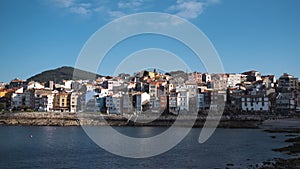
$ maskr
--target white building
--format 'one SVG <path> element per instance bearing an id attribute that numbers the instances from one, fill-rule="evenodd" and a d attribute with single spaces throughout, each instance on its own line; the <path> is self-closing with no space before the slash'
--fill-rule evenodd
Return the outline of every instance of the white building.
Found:
<path id="1" fill-rule="evenodd" d="M 189 111 L 189 91 L 187 90 L 183 91 L 181 91 L 177 93 L 177 106 L 181 112 L 183 110 Z"/>
<path id="2" fill-rule="evenodd" d="M 191 83 L 187 83 L 183 85 L 179 85 L 176 87 L 176 91 L 177 93 L 180 92 L 185 92 L 185 91 L 189 92 L 189 98 L 194 97 L 196 97 L 197 93 L 197 89 L 198 89 L 196 84 Z"/>
<path id="3" fill-rule="evenodd" d="M 27 88 L 28 89 L 42 89 L 45 87 L 43 85 L 38 82 L 36 82 L 32 81 L 28 83 Z"/>
<path id="4" fill-rule="evenodd" d="M 246 96 L 242 96 L 241 100 L 242 106 L 242 110 L 245 111 L 269 111 L 270 109 L 270 105 L 269 98 L 262 95 L 244 95 Z"/>
<path id="5" fill-rule="evenodd" d="M 197 88 L 198 90 L 197 85 L 196 83 L 187 82 L 186 85 L 186 87 L 189 93 L 189 96 L 190 98 L 198 96 L 197 95 Z"/>
<path id="6" fill-rule="evenodd" d="M 75 112 L 79 111 L 79 104 L 80 106 L 79 101 L 79 95 L 80 97 L 79 93 L 75 92 L 73 92 L 71 93 L 70 102 L 70 112 Z"/>
<path id="7" fill-rule="evenodd" d="M 118 94 L 114 94 L 116 95 L 111 95 L 106 97 L 106 101 L 107 113 L 110 114 L 122 114 L 122 104 L 123 106 L 122 99 L 122 95 Z"/>
<path id="8" fill-rule="evenodd" d="M 91 92 L 95 90 L 95 86 L 91 84 L 86 84 L 85 87 L 86 85 L 87 92 Z"/>
<path id="9" fill-rule="evenodd" d="M 67 89 L 71 89 L 72 87 L 72 85 L 73 81 L 71 80 L 67 80 L 65 81 L 64 82 L 64 88 Z"/>
<path id="10" fill-rule="evenodd" d="M 23 93 L 13 93 L 11 97 L 11 107 L 14 108 L 18 108 L 23 105 L 23 101 L 24 95 Z"/>
<path id="11" fill-rule="evenodd" d="M 23 105 L 24 104 L 26 103 L 23 103 L 23 99 L 25 96 L 24 92 L 24 88 L 22 88 L 24 87 L 20 88 L 13 93 L 11 97 L 11 107 L 13 108 L 17 108 Z"/>
<path id="12" fill-rule="evenodd" d="M 241 83 L 241 74 L 227 74 L 228 78 L 227 79 L 227 86 L 229 87 L 233 87 L 237 84 Z"/>
<path id="13" fill-rule="evenodd" d="M 54 97 L 54 93 L 50 94 L 48 94 L 47 97 L 47 104 L 46 111 L 51 111 L 52 110 L 54 106 L 53 107 Z"/>

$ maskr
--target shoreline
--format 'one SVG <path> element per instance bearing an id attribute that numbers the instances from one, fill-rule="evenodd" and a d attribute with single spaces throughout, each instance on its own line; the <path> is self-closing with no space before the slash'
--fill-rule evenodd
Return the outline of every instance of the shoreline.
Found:
<path id="1" fill-rule="evenodd" d="M 284 143 L 288 144 L 282 147 L 273 148 L 272 151 L 280 153 L 289 155 L 289 157 L 287 158 L 276 158 L 270 159 L 259 164 L 253 165 L 248 168 L 255 169 L 268 169 L 289 168 L 300 168 L 300 122 L 299 124 L 300 120 L 299 118 L 295 119 L 290 119 L 272 120 L 268 120 L 264 121 L 261 127 L 262 128 L 264 132 L 271 133 L 283 133 L 285 134 L 285 138 Z"/>
<path id="2" fill-rule="evenodd" d="M 189 127 L 194 123 L 193 127 L 202 127 L 208 117 L 212 121 L 217 120 L 214 117 L 198 116 L 195 122 L 193 117 L 189 115 L 185 115 L 180 117 L 172 116 L 162 116 L 158 117 L 154 115 L 142 115 L 138 116 L 128 115 L 104 115 L 93 113 L 78 113 L 56 112 L 18 112 L 14 113 L 6 113 L 0 114 L 0 125 L 9 125 L 14 126 L 18 125 L 25 126 L 109 126 L 141 126 L 139 127 L 148 126 L 169 127 L 176 121 L 179 126 L 187 126 Z M 264 115 L 236 115 L 232 116 L 222 116 L 221 120 L 219 123 L 218 128 L 262 128 L 259 126 L 269 126 L 263 123 L 277 119 L 281 120 L 284 119 L 300 119 L 299 115 L 294 117 L 286 116 Z"/>

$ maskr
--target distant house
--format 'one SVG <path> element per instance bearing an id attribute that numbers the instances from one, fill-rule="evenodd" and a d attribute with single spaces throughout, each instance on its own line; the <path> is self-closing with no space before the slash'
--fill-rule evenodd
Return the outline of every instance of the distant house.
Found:
<path id="1" fill-rule="evenodd" d="M 169 95 L 163 95 L 165 96 L 161 96 L 159 97 L 160 105 L 160 111 L 162 112 L 168 110 L 169 106 L 168 102 L 169 104 L 168 100 L 169 102 L 168 98 L 169 100 Z"/>
<path id="2" fill-rule="evenodd" d="M 227 76 L 227 87 L 233 87 L 237 84 L 241 83 L 241 74 L 226 74 Z"/>
<path id="3" fill-rule="evenodd" d="M 269 98 L 264 96 L 265 95 L 243 95 L 242 97 L 241 95 L 242 111 L 251 112 L 269 112 L 270 110 L 270 105 Z"/>
<path id="4" fill-rule="evenodd" d="M 169 96 L 169 112 L 172 113 L 176 114 L 178 113 L 177 102 L 177 93 L 175 92 L 171 92 Z"/>
<path id="5" fill-rule="evenodd" d="M 275 87 L 276 80 L 275 75 L 264 75 L 266 76 L 261 76 L 263 83 L 266 87 L 268 90 L 268 88 L 272 88 Z"/>
<path id="6" fill-rule="evenodd" d="M 223 111 L 224 109 L 225 104 L 226 102 L 227 96 L 227 92 L 222 90 L 212 90 L 210 93 L 210 105 L 209 109 L 215 111 Z"/>
<path id="7" fill-rule="evenodd" d="M 34 107 L 32 107 L 33 110 L 38 111 L 51 111 L 53 108 L 54 95 L 52 91 L 51 90 L 42 89 L 38 90 L 32 90 L 28 93 L 25 94 L 29 94 L 29 98 L 33 99 Z M 33 97 L 30 96 L 34 95 L 33 96 Z"/>
<path id="8" fill-rule="evenodd" d="M 11 97 L 11 105 L 12 109 L 18 109 L 22 107 L 20 106 L 24 106 L 24 102 L 23 100 L 25 99 L 23 99 L 25 95 L 23 94 L 25 93 L 13 93 Z"/>
<path id="9" fill-rule="evenodd" d="M 22 87 L 20 88 L 13 93 L 12 92 L 11 99 L 11 108 L 14 109 L 18 109 L 22 107 L 25 107 L 25 99 L 24 88 Z"/>
<path id="10" fill-rule="evenodd" d="M 123 96 L 123 107 L 122 105 L 123 109 L 122 112 L 126 114 L 133 113 L 132 110 L 133 112 L 133 108 L 132 95 L 130 95 L 127 93 L 126 92 Z"/>
<path id="11" fill-rule="evenodd" d="M 179 111 L 184 111 L 182 110 L 189 111 L 189 91 L 187 90 L 182 90 L 178 92 L 177 93 L 177 106 L 179 109 Z"/>
<path id="12" fill-rule="evenodd" d="M 150 109 L 153 113 L 154 112 L 158 113 L 160 109 L 160 99 L 157 97 L 152 97 L 154 96 L 150 97 Z"/>
<path id="13" fill-rule="evenodd" d="M 32 81 L 28 83 L 27 88 L 28 89 L 44 89 L 45 88 L 44 85 L 40 84 L 42 83 Z"/>
<path id="14" fill-rule="evenodd" d="M 27 86 L 27 82 L 24 80 L 22 80 L 17 78 L 13 80 L 9 83 L 9 87 L 10 89 L 17 88 L 26 87 Z"/>
<path id="15" fill-rule="evenodd" d="M 70 112 L 76 112 L 80 111 L 80 94 L 77 92 L 72 92 L 70 98 Z"/>
<path id="16" fill-rule="evenodd" d="M 298 104 L 299 83 L 299 80 L 293 76 L 286 73 L 285 73 L 279 78 L 278 83 L 278 95 L 276 98 L 276 108 L 275 108 L 277 112 L 285 113 L 296 112 Z"/>
<path id="17" fill-rule="evenodd" d="M 161 85 L 165 82 L 151 82 L 149 85 L 149 93 L 151 97 L 158 97 L 159 93 L 159 90 L 158 92 L 160 85 Z"/>
<path id="18" fill-rule="evenodd" d="M 202 73 L 194 72 L 193 73 L 189 73 L 188 76 L 188 81 L 200 84 L 200 83 L 204 82 L 202 80 Z"/>
<path id="19" fill-rule="evenodd" d="M 188 96 L 189 98 L 194 97 L 196 97 L 198 88 L 197 89 L 197 84 L 192 82 L 188 82 L 190 81 L 186 82 L 186 84 L 180 85 L 179 84 L 176 88 L 176 91 L 177 93 L 182 92 L 189 92 Z"/>
<path id="20" fill-rule="evenodd" d="M 107 114 L 122 114 L 123 106 L 122 108 L 123 104 L 123 99 L 122 95 L 118 94 L 114 94 L 116 95 L 111 95 L 106 97 L 106 104 L 107 110 Z"/>
<path id="21" fill-rule="evenodd" d="M 66 112 L 70 112 L 70 99 L 71 93 L 70 93 L 63 91 L 61 92 L 55 93 L 54 97 L 53 106 L 53 110 L 55 111 Z"/>
<path id="22" fill-rule="evenodd" d="M 231 113 L 240 113 L 242 109 L 242 96 L 245 95 L 245 90 L 241 89 L 241 87 L 237 87 L 233 88 L 228 88 L 227 93 L 227 101 L 228 105 L 227 106 L 229 107 L 227 107 Z"/>
<path id="23" fill-rule="evenodd" d="M 25 105 L 27 108 L 34 109 L 35 105 L 35 90 L 33 89 L 29 89 L 31 90 L 26 90 L 24 94 L 25 94 Z"/>
<path id="24" fill-rule="evenodd" d="M 217 90 L 223 90 L 227 88 L 228 84 L 227 81 L 228 83 L 228 76 L 225 74 L 212 74 L 211 76 L 211 80 L 207 82 L 208 88 L 214 89 Z"/>
<path id="25" fill-rule="evenodd" d="M 262 80 L 261 77 L 261 73 L 257 71 L 253 70 L 250 71 L 248 71 L 241 74 L 246 75 L 246 79 L 248 82 L 252 82 L 260 80 Z"/>
<path id="26" fill-rule="evenodd" d="M 294 90 L 298 90 L 299 88 L 298 83 L 299 85 L 298 81 L 299 82 L 298 78 L 296 78 L 293 76 L 286 73 L 285 73 L 279 78 L 278 83 L 278 91 L 281 92 L 285 93 L 286 92 L 292 92 Z"/>
<path id="27" fill-rule="evenodd" d="M 0 111 L 8 110 L 11 105 L 11 99 L 7 97 L 0 97 Z"/>
<path id="28" fill-rule="evenodd" d="M 197 101 L 196 99 L 197 107 L 197 111 L 203 111 L 204 109 L 204 94 L 202 94 L 198 93 L 197 96 Z"/>
<path id="29" fill-rule="evenodd" d="M 300 95 L 299 91 L 295 90 L 293 92 L 285 93 L 279 93 L 276 99 L 276 108 L 277 112 L 284 113 L 288 113 L 299 112 L 300 103 L 299 102 L 300 97 L 298 96 Z"/>

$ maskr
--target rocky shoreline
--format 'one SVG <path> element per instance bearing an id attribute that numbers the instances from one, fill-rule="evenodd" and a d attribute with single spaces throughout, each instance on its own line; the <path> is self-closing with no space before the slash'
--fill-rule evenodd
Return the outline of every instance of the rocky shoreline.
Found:
<path id="1" fill-rule="evenodd" d="M 106 125 L 117 126 L 171 126 L 175 121 L 179 122 L 179 125 L 186 126 L 190 126 L 194 122 L 192 117 L 188 115 L 179 117 L 175 116 L 159 116 L 161 117 L 147 115 L 141 116 L 128 116 L 116 116 L 118 115 L 113 116 L 103 115 L 92 113 L 71 113 L 41 112 L 19 112 L 15 113 L 4 113 L 0 115 L 0 125 L 10 125 L 33 126 L 70 126 L 93 125 L 102 126 Z M 270 118 L 274 118 L 275 117 L 264 116 L 260 116 L 241 115 L 237 116 L 223 116 L 218 126 L 218 127 L 223 128 L 259 128 L 263 121 Z M 194 127 L 203 127 L 204 124 L 207 118 L 206 116 L 198 116 L 193 126 Z M 212 122 L 214 120 L 212 116 L 211 118 Z"/>
<path id="2" fill-rule="evenodd" d="M 290 158 L 285 159 L 281 158 L 276 158 L 266 161 L 263 162 L 262 165 L 255 165 L 255 167 L 251 166 L 248 168 L 253 169 L 300 169 L 300 120 L 299 118 L 297 119 L 287 119 L 281 120 L 265 121 L 262 126 L 263 128 L 267 128 L 263 131 L 270 133 L 285 133 L 286 138 L 285 142 L 290 144 L 286 146 L 279 148 L 274 148 L 273 151 L 284 153 L 290 155 Z"/>

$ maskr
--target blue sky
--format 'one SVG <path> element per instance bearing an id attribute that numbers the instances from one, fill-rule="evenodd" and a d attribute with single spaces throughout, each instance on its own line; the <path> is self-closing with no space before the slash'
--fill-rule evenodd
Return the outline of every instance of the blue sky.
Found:
<path id="1" fill-rule="evenodd" d="M 29 0 L 25 1 L 9 0 L 2 0 L 0 7 L 0 54 L 1 58 L 0 75 L 0 81 L 8 82 L 14 78 L 26 79 L 33 75 L 42 71 L 63 66 L 74 66 L 80 50 L 92 34 L 109 22 L 119 17 L 139 12 L 163 12 L 177 15 L 186 19 L 203 31 L 212 42 L 219 54 L 226 72 L 241 72 L 254 69 L 266 74 L 274 74 L 278 76 L 285 72 L 300 77 L 300 56 L 299 52 L 300 46 L 300 1 L 295 0 L 176 0 L 161 1 L 157 0 L 133 0 L 129 1 L 121 0 L 84 1 L 74 0 Z M 153 47 L 169 50 L 183 57 L 191 54 L 177 43 L 162 37 L 145 35 L 141 37 L 131 38 L 130 42 L 124 42 L 123 46 L 117 46 L 105 60 L 107 63 L 99 68 L 99 74 L 112 74 L 113 70 L 108 62 L 119 62 L 125 57 L 136 50 Z M 189 63 L 193 70 L 205 71 L 200 64 Z"/>

